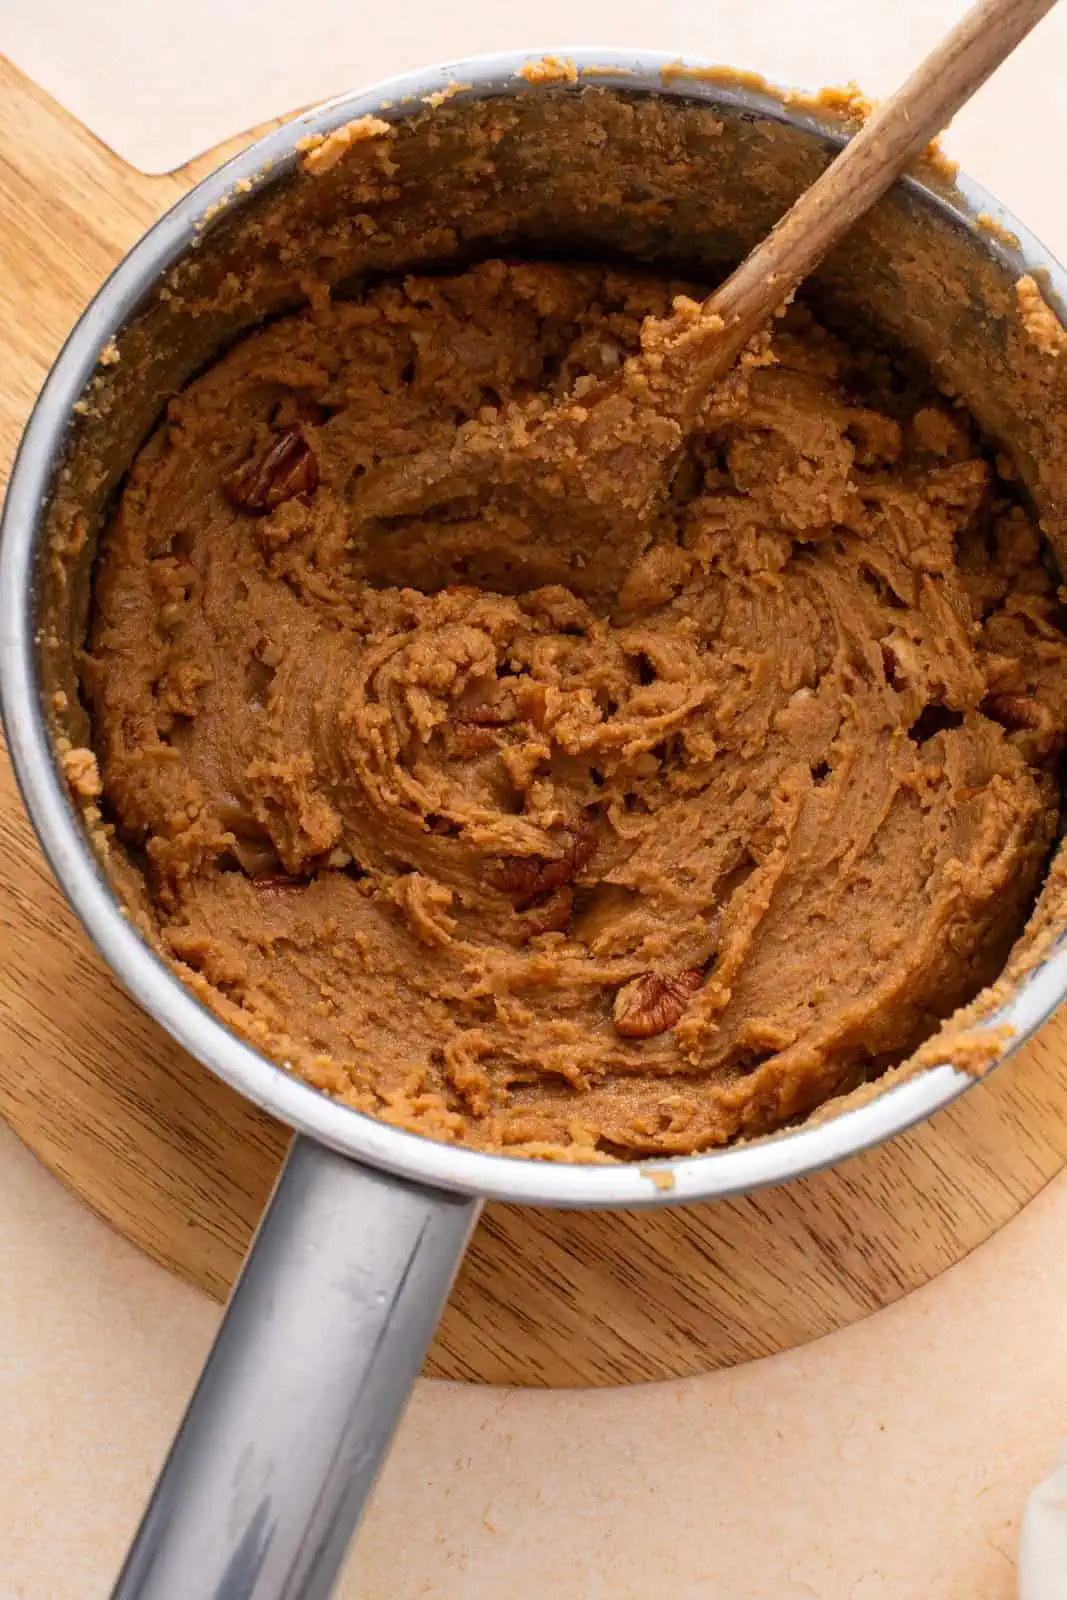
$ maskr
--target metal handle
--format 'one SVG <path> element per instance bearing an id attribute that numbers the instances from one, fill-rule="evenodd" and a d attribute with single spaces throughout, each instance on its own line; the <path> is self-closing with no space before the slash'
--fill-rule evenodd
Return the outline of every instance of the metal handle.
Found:
<path id="1" fill-rule="evenodd" d="M 330 1592 L 436 1326 L 481 1202 L 421 1188 L 358 1165 L 305 1138 L 296 1137 L 113 1595 L 116 1600 L 323 1600 Z"/>

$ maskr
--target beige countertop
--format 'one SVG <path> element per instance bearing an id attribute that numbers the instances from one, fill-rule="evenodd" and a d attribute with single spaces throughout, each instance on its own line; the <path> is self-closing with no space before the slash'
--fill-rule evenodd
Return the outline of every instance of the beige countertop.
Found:
<path id="1" fill-rule="evenodd" d="M 1064 1174 L 986 1246 L 939 1280 L 864 1323 L 785 1355 L 694 1380 L 619 1390 L 544 1393 L 420 1382 L 341 1587 L 341 1600 L 541 1600 L 858 1600 L 1012 1600 L 1018 1522 L 1026 1492 L 1050 1467 L 1067 1426 L 1067 1179 Z M 0 1128 L 0 1485 L 0 1597 L 4 1600 L 87 1600 L 106 1594 L 216 1325 L 218 1307 L 141 1256 L 66 1193 L 5 1130 Z"/>
<path id="2" fill-rule="evenodd" d="M 891 1309 L 827 1339 L 770 1360 L 682 1383 L 582 1393 L 506 1391 L 424 1382 L 417 1389 L 340 1591 L 345 1600 L 544 1600 L 946 1600 L 1012 1600 L 1018 1521 L 1027 1491 L 1050 1467 L 1067 1426 L 1067 1173 L 972 1258 Z M 211 1337 L 219 1309 L 138 1254 L 70 1196 L 0 1127 L 0 1600 L 86 1600 L 106 1594 Z M 301 29 L 259 31 L 276 49 L 257 75 L 255 45 L 248 45 L 238 112 L 210 68 L 230 51 L 199 52 L 202 71 L 191 71 L 175 38 L 171 80 L 182 85 L 181 113 L 214 139 L 219 116 L 228 130 L 345 85 L 467 50 L 576 39 L 651 44 L 764 69 L 781 80 L 810 84 L 855 77 L 876 93 L 886 90 L 963 8 L 957 0 L 902 0 L 877 8 L 863 0 L 773 0 L 715 11 L 674 0 L 655 6 L 547 0 L 530 16 L 472 0 L 460 19 L 425 0 L 398 0 L 369 37 L 357 7 L 321 0 L 300 9 Z M 1062 6 L 957 126 L 948 147 L 1061 254 L 1067 254 L 1067 101 L 1062 92 L 1067 12 Z M 137 67 L 158 58 L 148 34 L 125 35 L 120 56 L 102 23 L 104 5 L 70 9 L 67 0 L 8 0 L 12 40 L 43 81 L 95 83 L 117 105 L 108 78 L 84 72 L 79 27 L 90 23 L 129 82 L 147 84 L 141 123 L 166 113 L 166 85 Z M 245 0 L 211 3 L 211 24 L 229 38 Z M 186 0 L 187 37 L 208 17 L 208 0 Z M 154 9 L 115 0 L 113 15 L 149 18 Z M 138 136 L 126 98 L 116 138 Z"/>

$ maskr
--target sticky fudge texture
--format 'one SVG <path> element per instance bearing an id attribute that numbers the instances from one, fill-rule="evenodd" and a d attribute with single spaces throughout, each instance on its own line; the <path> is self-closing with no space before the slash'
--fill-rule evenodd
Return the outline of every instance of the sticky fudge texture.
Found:
<path id="1" fill-rule="evenodd" d="M 710 399 L 652 543 L 611 598 L 590 606 L 565 581 L 504 593 L 478 582 L 487 513 L 462 499 L 412 525 L 362 526 L 352 511 L 353 487 L 374 463 L 450 440 L 465 420 L 558 398 L 636 351 L 643 317 L 664 314 L 683 285 L 634 270 L 491 261 L 451 275 L 398 280 L 285 317 L 246 337 L 176 399 L 136 461 L 100 551 L 85 686 L 108 815 L 145 874 L 160 944 L 184 979 L 226 1022 L 316 1085 L 370 1114 L 438 1138 L 532 1155 L 591 1160 L 699 1150 L 776 1128 L 905 1057 L 999 972 L 1035 898 L 1060 815 L 1055 763 L 1067 709 L 1067 655 L 1053 579 L 1007 463 L 984 443 L 968 416 L 865 341 L 845 345 L 798 307 Z"/>

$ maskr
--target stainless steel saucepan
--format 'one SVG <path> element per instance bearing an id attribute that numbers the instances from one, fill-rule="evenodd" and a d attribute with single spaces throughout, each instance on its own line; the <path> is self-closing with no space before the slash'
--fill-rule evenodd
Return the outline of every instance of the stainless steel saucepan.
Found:
<path id="1" fill-rule="evenodd" d="M 629 204 L 640 255 L 710 269 L 719 223 L 723 258 L 736 258 L 792 195 L 756 195 L 760 173 L 792 160 L 794 188 L 813 174 L 845 135 L 828 114 L 710 71 L 681 73 L 667 57 L 601 49 L 571 52 L 578 80 L 542 88 L 516 75 L 530 57 L 496 56 L 418 72 L 316 108 L 254 145 L 183 198 L 131 251 L 82 316 L 50 374 L 25 432 L 7 496 L 0 553 L 0 675 L 7 742 L 29 813 L 56 875 L 91 937 L 129 991 L 173 1036 L 229 1085 L 296 1130 L 290 1153 L 115 1592 L 123 1600 L 291 1600 L 328 1594 L 428 1346 L 484 1199 L 552 1206 L 633 1207 L 712 1200 L 811 1173 L 899 1132 L 957 1098 L 972 1080 L 941 1065 L 854 1106 L 764 1141 L 695 1157 L 642 1167 L 545 1164 L 473 1152 L 410 1135 L 344 1107 L 265 1059 L 207 1012 L 144 942 L 99 865 L 60 774 L 50 719 L 50 646 L 78 644 L 76 583 L 56 601 L 50 590 L 50 514 L 77 467 L 80 434 L 92 420 L 74 416 L 106 349 L 159 312 L 159 289 L 175 265 L 225 249 L 243 215 L 276 192 L 300 195 L 299 142 L 371 112 L 397 122 L 424 111 L 423 97 L 460 83 L 456 104 L 493 97 L 578 95 L 591 85 L 676 107 L 695 165 L 653 223 L 639 193 L 611 197 L 612 218 L 575 213 L 570 233 L 556 221 L 551 248 L 619 249 Z M 1064 276 L 1022 227 L 965 178 L 954 191 L 914 177 L 899 185 L 862 228 L 854 257 L 838 251 L 822 275 L 828 303 L 863 291 L 868 312 L 914 343 L 1021 458 L 1033 459 L 1042 441 L 1038 405 L 1012 438 L 1013 405 L 1003 380 L 1011 288 L 1021 271 L 1050 267 L 1049 294 L 1065 292 Z M 1067 949 L 1050 940 L 1035 968 L 985 1026 L 1009 1023 L 1021 1043 L 1067 993 Z M 721 195 L 702 194 L 704 150 L 691 108 L 711 108 L 735 144 Z M 125 453 L 96 497 L 98 513 L 160 408 L 152 398 L 133 397 Z M 538 193 L 563 180 L 543 164 L 522 177 L 531 233 L 537 235 Z M 207 358 L 189 321 L 174 336 L 185 378 Z M 235 301 L 226 326 L 206 329 L 217 346 L 260 313 Z M 995 216 L 1021 243 L 978 225 Z M 164 340 L 159 361 L 178 360 Z"/>

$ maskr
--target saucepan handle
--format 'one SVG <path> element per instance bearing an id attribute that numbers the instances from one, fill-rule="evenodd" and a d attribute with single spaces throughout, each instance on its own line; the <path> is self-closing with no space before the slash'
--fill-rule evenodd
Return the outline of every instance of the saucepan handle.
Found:
<path id="1" fill-rule="evenodd" d="M 479 1209 L 479 1202 L 422 1187 L 367 1169 L 301 1136 L 296 1137 L 113 1595 L 113 1600 L 322 1600 L 329 1594 L 434 1332 Z"/>

